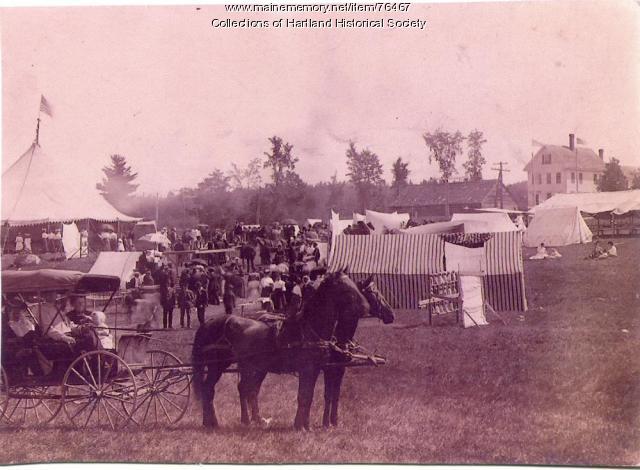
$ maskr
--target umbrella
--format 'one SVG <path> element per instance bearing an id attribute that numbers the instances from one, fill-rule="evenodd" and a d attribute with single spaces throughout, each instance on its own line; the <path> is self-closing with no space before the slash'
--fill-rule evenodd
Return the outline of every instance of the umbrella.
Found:
<path id="1" fill-rule="evenodd" d="M 291 218 L 287 218 L 287 219 L 282 220 L 281 224 L 284 225 L 298 225 L 298 222 L 295 220 Z"/>
<path id="2" fill-rule="evenodd" d="M 163 234 L 159 232 L 154 232 L 156 233 L 151 233 L 144 235 L 137 240 L 144 241 L 157 244 L 155 245 L 163 245 L 167 246 L 170 245 L 170 240 Z"/>

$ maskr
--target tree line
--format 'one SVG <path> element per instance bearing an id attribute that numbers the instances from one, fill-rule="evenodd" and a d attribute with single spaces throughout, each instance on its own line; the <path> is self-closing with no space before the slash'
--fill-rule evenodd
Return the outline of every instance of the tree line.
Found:
<path id="1" fill-rule="evenodd" d="M 326 218 L 329 208 L 348 215 L 366 209 L 387 210 L 390 203 L 406 185 L 411 184 L 409 163 L 399 156 L 391 165 L 392 180 L 389 185 L 383 178 L 383 167 L 377 154 L 369 148 L 359 148 L 355 142 L 349 142 L 345 154 L 347 166 L 347 181 L 339 181 L 336 173 L 328 181 L 312 184 L 305 182 L 296 170 L 299 159 L 292 144 L 277 135 L 268 139 L 269 151 L 253 159 L 245 167 L 233 163 L 228 173 L 216 168 L 194 187 L 185 187 L 161 197 L 136 194 L 138 186 L 135 182 L 138 176 L 122 155 L 110 155 L 110 165 L 103 168 L 104 176 L 97 188 L 111 204 L 123 212 L 147 218 L 155 218 L 157 208 L 160 225 L 189 226 L 204 223 L 214 226 L 230 226 L 237 220 L 262 224 L 284 219 Z M 457 161 L 464 154 L 466 141 L 466 159 L 462 164 L 463 180 L 476 181 L 483 179 L 483 167 L 487 164 L 481 148 L 487 142 L 482 131 L 475 129 L 465 136 L 459 131 L 448 131 L 439 128 L 422 136 L 428 151 L 429 162 L 437 165 L 440 178 L 431 178 L 428 182 L 448 182 L 458 175 Z M 616 158 L 611 158 L 598 182 L 598 191 L 611 191 L 640 188 L 640 171 L 636 171 L 629 182 Z M 510 191 L 526 196 L 526 182 L 510 185 Z M 270 179 L 263 181 L 262 170 L 267 170 Z"/>
<path id="2" fill-rule="evenodd" d="M 355 142 L 349 142 L 345 155 L 347 166 L 347 181 L 339 181 L 336 173 L 329 181 L 312 184 L 305 182 L 295 169 L 299 159 L 292 144 L 277 135 L 268 139 L 269 151 L 253 159 L 245 167 L 233 163 L 229 172 L 215 168 L 194 187 L 185 187 L 161 197 L 136 194 L 138 186 L 135 182 L 138 176 L 122 155 L 110 155 L 110 165 L 103 168 L 104 177 L 96 186 L 109 202 L 123 212 L 154 219 L 157 207 L 160 225 L 190 226 L 196 223 L 206 223 L 213 226 L 228 226 L 238 220 L 248 223 L 268 223 L 285 218 L 326 218 L 329 208 L 348 214 L 366 209 L 386 210 L 387 206 L 403 187 L 411 183 L 409 163 L 399 156 L 391 166 L 392 181 L 388 186 L 383 177 L 383 167 L 377 154 L 369 148 L 359 148 Z M 463 153 L 463 142 L 467 140 L 467 158 L 463 165 L 465 180 L 482 180 L 482 168 L 486 162 L 481 148 L 486 141 L 482 132 L 476 129 L 465 136 L 459 131 L 452 132 L 438 129 L 423 135 L 430 162 L 437 162 L 440 174 L 438 181 L 447 182 L 457 173 L 456 161 Z M 263 181 L 261 170 L 268 170 L 269 180 Z"/>

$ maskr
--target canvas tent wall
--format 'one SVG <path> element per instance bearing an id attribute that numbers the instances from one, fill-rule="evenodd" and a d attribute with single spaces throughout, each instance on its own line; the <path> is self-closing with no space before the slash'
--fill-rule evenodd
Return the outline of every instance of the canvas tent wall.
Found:
<path id="1" fill-rule="evenodd" d="M 617 214 L 622 214 L 632 210 L 636 210 L 640 209 L 640 190 L 630 190 L 626 191 L 603 192 L 589 193 L 570 193 L 566 194 L 560 193 L 556 194 L 530 210 L 535 213 L 541 209 L 577 207 L 579 211 L 591 214 L 614 211 Z"/>
<path id="2" fill-rule="evenodd" d="M 388 230 L 399 229 L 403 227 L 410 219 L 410 215 L 407 213 L 385 213 L 367 210 L 365 212 L 366 221 L 372 224 L 376 232 L 381 233 L 386 229 Z"/>
<path id="3" fill-rule="evenodd" d="M 592 240 L 592 233 L 580 213 L 577 207 L 557 207 L 559 208 L 541 209 L 537 210 L 524 236 L 524 242 L 526 247 L 536 247 L 543 243 L 547 246 L 564 246 L 572 244 L 587 243 Z"/>
<path id="4" fill-rule="evenodd" d="M 140 220 L 121 213 L 108 203 L 98 192 L 94 186 L 80 180 L 70 180 L 66 177 L 69 173 L 59 163 L 43 152 L 41 146 L 34 142 L 25 153 L 16 160 L 2 175 L 2 223 L 11 226 L 39 225 L 49 223 L 65 223 L 89 219 L 101 222 L 131 222 Z"/>
<path id="5" fill-rule="evenodd" d="M 484 212 L 480 213 L 456 213 L 452 215 L 451 222 L 478 222 L 486 225 L 486 229 L 481 231 L 477 230 L 473 230 L 474 232 L 483 233 L 504 232 L 515 231 L 517 228 L 506 213 Z M 465 226 L 465 232 L 468 230 Z"/>
<path id="6" fill-rule="evenodd" d="M 348 266 L 349 274 L 354 280 L 363 280 L 372 273 L 380 290 L 394 308 L 407 309 L 414 309 L 418 307 L 418 301 L 427 298 L 427 274 L 445 271 L 445 242 L 439 234 L 399 234 L 397 235 L 338 235 L 334 237 L 334 243 L 329 259 L 329 271 L 333 272 Z M 522 256 L 522 237 L 520 232 L 508 232 L 494 233 L 484 247 L 486 262 L 486 274 L 483 279 L 487 300 L 497 310 L 526 310 L 527 306 L 525 295 Z"/>
<path id="7" fill-rule="evenodd" d="M 135 251 L 137 252 L 100 252 L 95 262 L 88 273 L 93 274 L 115 276 L 120 277 L 120 288 L 124 289 L 126 283 L 132 276 L 137 263 L 143 252 Z"/>

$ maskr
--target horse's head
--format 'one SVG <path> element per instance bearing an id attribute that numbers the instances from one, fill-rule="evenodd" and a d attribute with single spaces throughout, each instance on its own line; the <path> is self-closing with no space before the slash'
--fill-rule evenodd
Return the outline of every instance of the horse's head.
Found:
<path id="1" fill-rule="evenodd" d="M 382 320 L 386 324 L 393 323 L 395 319 L 395 315 L 390 305 L 386 299 L 381 293 L 373 280 L 373 276 L 371 274 L 365 281 L 357 283 L 358 288 L 369 304 L 370 308 L 370 314 Z"/>

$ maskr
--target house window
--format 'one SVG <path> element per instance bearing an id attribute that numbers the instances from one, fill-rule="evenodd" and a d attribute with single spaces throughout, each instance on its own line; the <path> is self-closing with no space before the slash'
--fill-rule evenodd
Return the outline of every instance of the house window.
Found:
<path id="1" fill-rule="evenodd" d="M 559 184 L 561 183 L 561 174 L 562 173 L 558 172 L 556 174 L 556 183 Z"/>
<path id="2" fill-rule="evenodd" d="M 534 185 L 535 183 L 535 176 L 532 172 L 531 177 L 531 184 Z"/>
<path id="3" fill-rule="evenodd" d="M 542 179 L 541 174 L 537 174 L 537 183 L 538 185 L 542 184 Z"/>
<path id="4" fill-rule="evenodd" d="M 543 154 L 542 157 L 542 164 L 551 164 L 551 154 L 546 154 L 548 155 Z"/>
<path id="5" fill-rule="evenodd" d="M 579 184 L 582 184 L 583 180 L 583 173 L 578 173 L 578 176 Z"/>
<path id="6" fill-rule="evenodd" d="M 552 180 L 551 175 L 551 173 L 547 173 L 546 176 L 546 182 L 547 184 L 551 184 Z"/>
<path id="7" fill-rule="evenodd" d="M 575 173 L 573 172 L 571 172 L 571 183 L 575 183 Z"/>
<path id="8" fill-rule="evenodd" d="M 546 199 L 550 199 L 552 197 L 552 193 L 547 193 L 546 195 Z"/>
<path id="9" fill-rule="evenodd" d="M 593 181 L 596 185 L 598 181 L 598 174 L 596 173 L 594 173 L 593 177 Z"/>
<path id="10" fill-rule="evenodd" d="M 540 202 L 540 194 L 538 193 L 536 193 L 535 198 L 535 203 L 537 206 Z"/>

